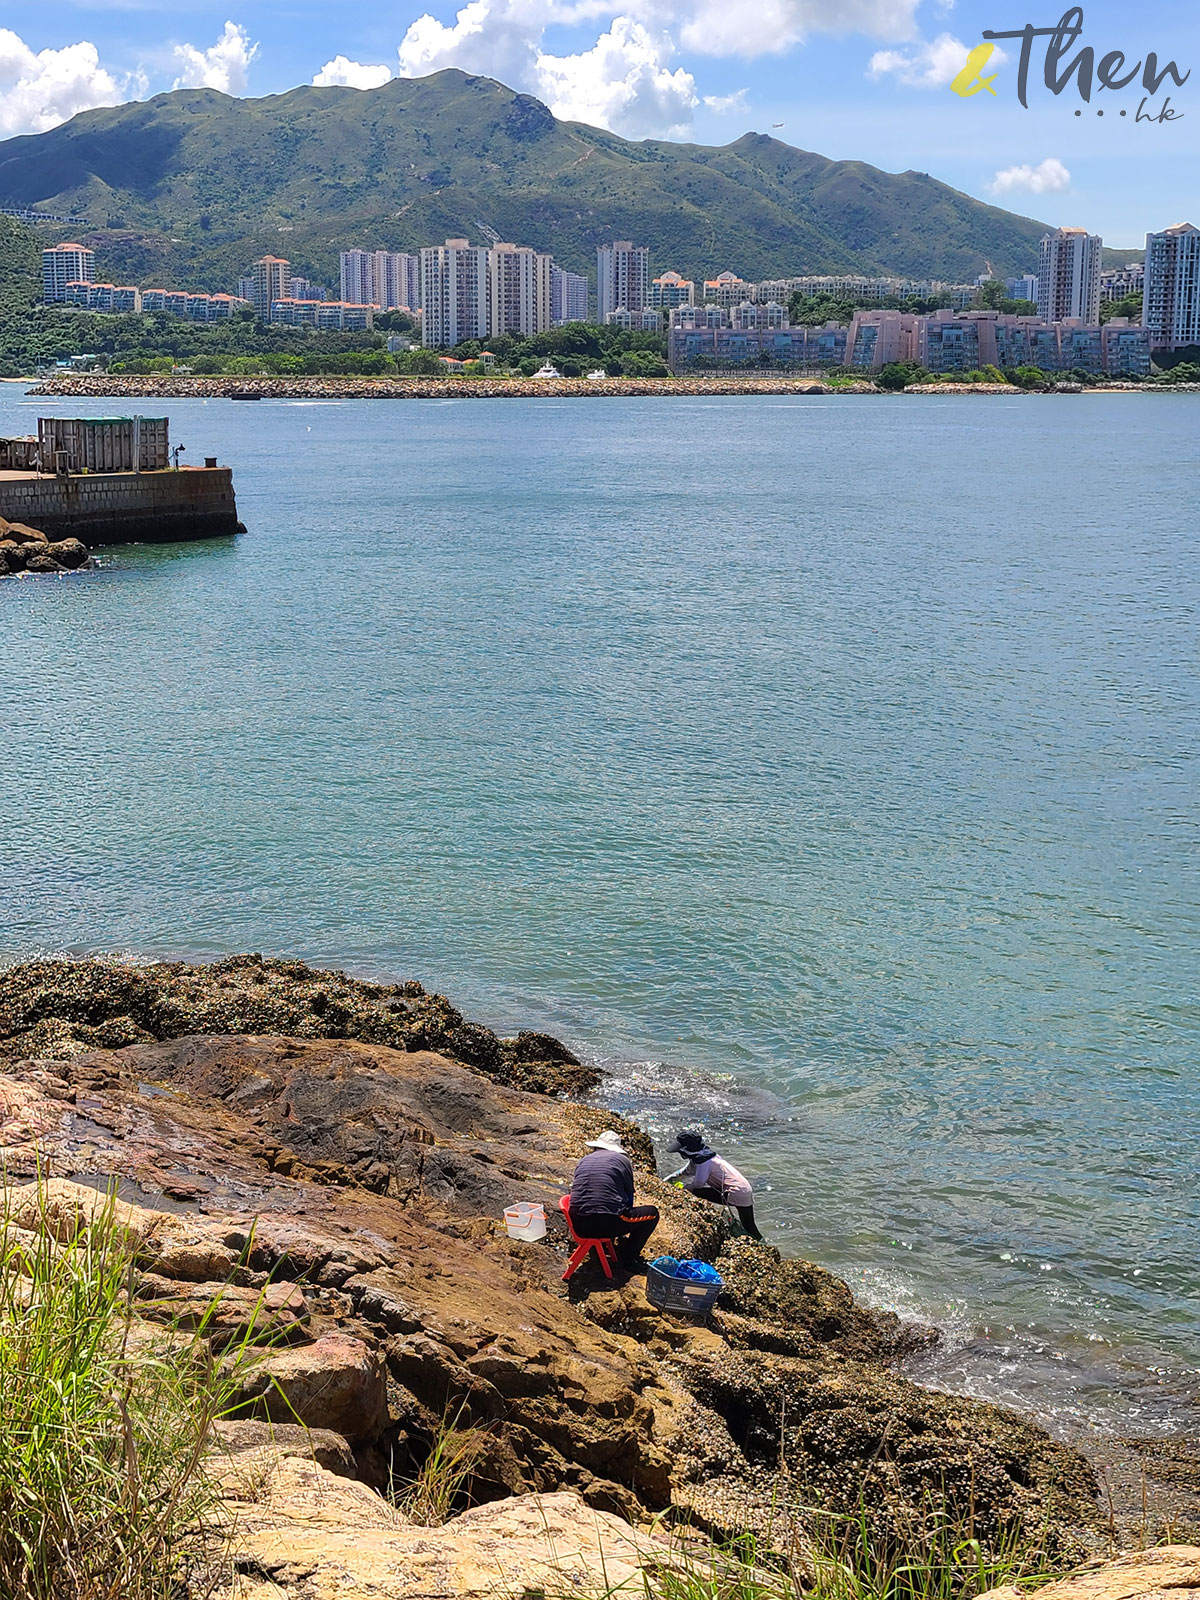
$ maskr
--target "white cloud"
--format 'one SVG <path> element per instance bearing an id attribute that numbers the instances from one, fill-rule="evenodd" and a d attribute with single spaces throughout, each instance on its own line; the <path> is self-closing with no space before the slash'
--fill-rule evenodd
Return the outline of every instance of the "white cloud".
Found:
<path id="1" fill-rule="evenodd" d="M 607 127 L 630 137 L 669 136 L 686 132 L 698 100 L 693 76 L 680 67 L 672 71 L 665 62 L 671 48 L 669 39 L 655 39 L 640 22 L 618 16 L 590 50 L 562 58 L 539 53 L 536 64 L 540 93 L 557 117 Z"/>
<path id="2" fill-rule="evenodd" d="M 685 132 L 700 101 L 692 73 L 670 64 L 678 42 L 688 50 L 705 55 L 750 57 L 785 51 L 811 33 L 862 33 L 891 42 L 916 38 L 915 13 L 919 0 L 757 0 L 753 7 L 720 0 L 627 0 L 615 17 L 605 0 L 466 0 L 449 25 L 426 13 L 410 25 L 399 47 L 399 70 L 403 76 L 421 76 L 449 67 L 487 76 L 544 98 L 558 116 L 590 122 L 633 137 Z M 595 17 L 607 19 L 607 28 L 590 48 L 570 56 L 552 56 L 541 48 L 545 29 L 553 23 L 576 24 Z M 710 110 L 730 112 L 745 109 L 741 94 L 709 98 Z"/>
<path id="3" fill-rule="evenodd" d="M 1036 166 L 1028 164 L 1014 166 L 998 171 L 990 187 L 995 194 L 1002 194 L 1022 190 L 1037 194 L 1062 192 L 1070 188 L 1071 174 L 1061 161 L 1053 157 L 1048 157 Z"/>
<path id="4" fill-rule="evenodd" d="M 743 88 L 723 96 L 703 96 L 703 102 L 706 107 L 717 114 L 727 114 L 747 111 L 747 89 Z"/>
<path id="5" fill-rule="evenodd" d="M 364 90 L 380 87 L 391 79 L 392 73 L 389 66 L 359 63 L 339 54 L 325 64 L 312 80 L 313 86 L 346 86 Z"/>
<path id="6" fill-rule="evenodd" d="M 423 75 L 448 67 L 483 74 L 544 99 L 557 117 L 606 127 L 634 138 L 685 132 L 699 100 L 692 74 L 668 64 L 674 47 L 670 38 L 627 16 L 616 16 L 591 48 L 574 55 L 553 56 L 540 48 L 545 28 L 551 21 L 582 14 L 580 5 L 556 7 L 555 0 L 469 0 L 449 26 L 426 14 L 411 24 L 398 50 L 401 75 Z"/>
<path id="7" fill-rule="evenodd" d="M 11 30 L 0 28 L 0 136 L 45 131 L 68 120 L 82 110 L 120 103 L 138 90 L 136 85 L 118 81 L 100 65 L 97 46 L 86 41 L 35 53 Z"/>
<path id="8" fill-rule="evenodd" d="M 947 86 L 965 65 L 972 48 L 947 32 L 939 35 L 931 41 L 921 41 L 911 50 L 881 50 L 873 53 L 868 66 L 869 76 L 878 79 L 890 73 L 903 85 L 920 88 L 941 88 Z M 1007 58 L 998 47 L 989 59 L 988 70 L 1002 65 Z"/>
<path id="9" fill-rule="evenodd" d="M 398 49 L 401 75 L 418 77 L 449 67 L 489 76 L 518 89 L 533 89 L 540 43 L 546 25 L 554 19 L 553 6 L 544 0 L 471 0 L 459 10 L 453 24 L 448 26 L 426 13 L 410 25 Z"/>
<path id="10" fill-rule="evenodd" d="M 762 0 L 754 6 L 730 4 L 730 0 L 692 0 L 689 16 L 681 23 L 680 40 L 685 48 L 706 55 L 752 57 L 786 51 L 812 33 L 860 34 L 891 41 L 902 41 L 915 37 L 917 0 Z M 669 6 L 670 0 L 655 0 L 658 5 Z"/>
<path id="11" fill-rule="evenodd" d="M 181 70 L 173 85 L 174 89 L 202 87 L 211 88 L 232 95 L 243 94 L 247 86 L 248 67 L 258 54 L 258 44 L 251 43 L 247 30 L 231 21 L 226 21 L 222 35 L 210 49 L 202 51 L 190 44 L 177 45 L 172 53 Z"/>

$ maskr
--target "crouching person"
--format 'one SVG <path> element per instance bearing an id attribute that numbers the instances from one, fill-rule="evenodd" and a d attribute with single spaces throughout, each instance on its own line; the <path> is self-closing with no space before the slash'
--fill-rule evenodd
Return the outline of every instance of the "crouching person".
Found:
<path id="1" fill-rule="evenodd" d="M 569 1197 L 569 1209 L 572 1226 L 580 1238 L 610 1239 L 615 1241 L 618 1265 L 627 1270 L 635 1267 L 647 1242 L 657 1227 L 660 1213 L 654 1206 L 636 1206 L 633 1166 L 615 1131 L 607 1130 L 588 1143 L 590 1153 L 581 1159 L 575 1169 Z"/>
<path id="2" fill-rule="evenodd" d="M 699 1132 L 682 1130 L 667 1150 L 667 1154 L 676 1154 L 685 1156 L 685 1165 L 667 1177 L 666 1182 L 681 1181 L 683 1187 L 696 1197 L 715 1204 L 735 1209 L 743 1229 L 750 1238 L 761 1242 L 762 1238 L 754 1217 L 752 1187 L 739 1170 L 711 1149 Z"/>

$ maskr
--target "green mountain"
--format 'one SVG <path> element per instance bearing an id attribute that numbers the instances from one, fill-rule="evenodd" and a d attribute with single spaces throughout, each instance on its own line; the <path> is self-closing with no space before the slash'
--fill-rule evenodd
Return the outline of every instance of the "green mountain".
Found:
<path id="1" fill-rule="evenodd" d="M 453 235 L 481 239 L 481 221 L 509 240 L 551 249 L 563 266 L 594 273 L 596 243 L 619 236 L 650 245 L 653 268 L 701 278 L 728 267 L 746 277 L 853 271 L 968 281 L 987 268 L 1001 276 L 1032 268 L 1044 225 L 985 204 L 920 173 L 890 174 L 860 162 L 832 161 L 753 132 L 722 148 L 657 141 L 631 142 L 590 126 L 557 121 L 542 103 L 487 79 L 449 70 L 421 79 L 396 79 L 373 91 L 308 86 L 265 99 L 233 99 L 213 90 L 180 90 L 121 107 L 91 110 L 48 132 L 0 142 L 0 204 L 37 206 L 87 219 L 72 230 L 38 228 L 50 238 L 82 236 L 96 247 L 105 279 L 208 289 L 228 288 L 253 258 L 266 252 L 286 255 L 303 274 L 335 283 L 338 250 L 356 247 L 410 249 Z"/>

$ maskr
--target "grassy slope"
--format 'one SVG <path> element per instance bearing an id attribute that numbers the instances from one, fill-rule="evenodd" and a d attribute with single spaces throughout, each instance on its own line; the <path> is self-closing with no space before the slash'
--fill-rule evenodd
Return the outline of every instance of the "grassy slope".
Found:
<path id="1" fill-rule="evenodd" d="M 75 211 L 90 219 L 85 234 L 102 250 L 104 275 L 145 284 L 161 278 L 202 287 L 225 288 L 256 254 L 272 250 L 328 282 L 334 279 L 337 250 L 361 244 L 410 249 L 448 235 L 479 237 L 479 218 L 508 238 L 549 247 L 565 265 L 593 272 L 595 243 L 615 235 L 649 243 L 657 271 L 669 265 L 696 277 L 728 266 L 746 276 L 848 270 L 889 271 L 963 280 L 990 266 L 1001 275 L 1032 267 L 1043 225 L 985 205 L 919 173 L 889 174 L 858 162 L 834 162 L 752 133 L 721 149 L 648 140 L 635 143 L 584 125 L 556 122 L 541 104 L 487 79 L 446 71 L 422 80 L 395 80 L 375 91 L 305 87 L 261 100 L 234 100 L 210 90 L 180 90 L 140 104 L 86 112 L 58 129 L 0 143 L 0 199 Z"/>

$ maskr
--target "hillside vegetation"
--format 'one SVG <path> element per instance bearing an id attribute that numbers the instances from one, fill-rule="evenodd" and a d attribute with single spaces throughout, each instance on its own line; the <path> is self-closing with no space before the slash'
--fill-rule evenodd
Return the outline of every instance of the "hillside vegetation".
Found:
<path id="1" fill-rule="evenodd" d="M 74 229 L 100 250 L 103 276 L 148 285 L 158 281 L 209 290 L 229 287 L 250 260 L 266 251 L 287 255 L 300 271 L 332 284 L 339 250 L 356 246 L 409 249 L 453 235 L 482 240 L 481 220 L 508 239 L 551 249 L 565 267 L 594 272 L 596 243 L 625 236 L 650 245 L 653 266 L 700 277 L 728 267 L 748 277 L 842 271 L 888 272 L 964 281 L 987 269 L 1002 276 L 1031 268 L 1044 225 L 981 203 L 921 173 L 890 174 L 860 162 L 833 161 L 752 132 L 721 148 L 657 141 L 630 142 L 597 128 L 557 121 L 543 104 L 489 79 L 447 70 L 422 79 L 396 79 L 372 91 L 307 86 L 260 100 L 231 98 L 213 90 L 179 90 L 139 103 L 90 111 L 51 131 L 0 142 L 0 201 L 79 213 L 88 226 Z"/>

